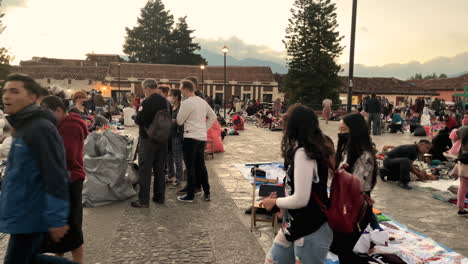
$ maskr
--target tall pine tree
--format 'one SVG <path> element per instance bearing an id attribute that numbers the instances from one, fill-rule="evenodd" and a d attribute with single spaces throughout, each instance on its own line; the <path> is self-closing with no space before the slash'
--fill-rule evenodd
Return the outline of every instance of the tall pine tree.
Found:
<path id="1" fill-rule="evenodd" d="M 10 67 L 10 62 L 11 62 L 13 58 L 9 55 L 9 53 L 7 49 L 3 47 L 0 47 L 0 81 L 5 80 L 5 79 L 9 73 Z M 0 11 L 0 35 L 5 30 L 5 26 L 3 24 L 2 20 L 5 14 Z M 2 10 L 1 5 L 2 7 L 2 0 L 0 0 L 0 10 Z"/>
<path id="2" fill-rule="evenodd" d="M 180 17 L 172 33 L 171 37 L 172 41 L 172 55 L 171 62 L 172 64 L 189 65 L 198 65 L 207 63 L 205 59 L 199 54 L 195 53 L 201 49 L 199 44 L 193 42 L 194 37 L 191 36 L 194 30 L 189 29 L 186 19 L 188 17 Z"/>
<path id="3" fill-rule="evenodd" d="M 338 73 L 342 70 L 336 61 L 343 51 L 343 47 L 339 44 L 342 38 L 337 30 L 338 25 L 336 11 L 336 5 L 329 0 L 295 0 L 294 6 L 291 10 L 293 16 L 289 20 L 289 25 L 286 30 L 286 39 L 283 41 L 286 47 L 288 55 L 288 66 L 289 70 L 285 80 L 285 84 L 287 95 L 291 103 L 301 103 L 316 108 L 321 107 L 322 101 L 326 98 L 332 99 L 335 103 L 339 103 L 339 89 L 341 82 Z"/>
<path id="4" fill-rule="evenodd" d="M 156 63 L 163 64 L 170 63 L 170 50 L 171 30 L 174 23 L 174 18 L 169 12 L 165 10 L 165 7 L 161 0 L 149 0 L 141 11 L 141 15 L 137 20 L 138 25 L 132 29 L 126 28 L 127 35 L 124 46 L 124 53 L 128 55 L 130 62 L 147 63 Z"/>

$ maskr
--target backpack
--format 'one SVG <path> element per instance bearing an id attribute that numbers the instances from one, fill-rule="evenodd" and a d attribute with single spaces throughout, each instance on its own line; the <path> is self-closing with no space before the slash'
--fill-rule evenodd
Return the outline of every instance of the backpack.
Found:
<path id="1" fill-rule="evenodd" d="M 418 126 L 420 127 L 417 127 L 414 131 L 414 136 L 423 137 L 427 136 L 426 135 L 426 132 L 424 128 L 425 127 Z"/>
<path id="2" fill-rule="evenodd" d="M 172 123 L 172 117 L 170 111 L 170 105 L 171 104 L 167 103 L 167 109 L 163 109 L 158 111 L 155 115 L 151 124 L 146 130 L 148 136 L 154 143 L 167 144 L 171 135 Z"/>
<path id="3" fill-rule="evenodd" d="M 373 205 L 370 197 L 363 193 L 362 184 L 359 177 L 356 176 L 349 173 L 343 169 L 334 172 L 334 177 L 332 182 L 328 209 L 313 191 L 313 196 L 320 207 L 327 217 L 328 223 L 329 225 L 334 231 L 342 233 L 353 233 L 356 229 L 360 229 L 359 224 L 363 219 L 367 210 L 368 206 Z"/>

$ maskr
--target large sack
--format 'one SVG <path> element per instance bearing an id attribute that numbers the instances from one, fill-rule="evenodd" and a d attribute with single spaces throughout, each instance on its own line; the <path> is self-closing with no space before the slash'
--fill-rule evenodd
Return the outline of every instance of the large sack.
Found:
<path id="1" fill-rule="evenodd" d="M 426 135 L 426 132 L 424 128 L 425 127 L 420 127 L 422 126 L 418 127 L 414 130 L 414 136 L 423 137 L 427 136 Z"/>
<path id="2" fill-rule="evenodd" d="M 221 127 L 218 121 L 215 121 L 212 127 L 208 130 L 207 135 L 208 141 L 212 141 L 213 143 L 213 148 L 214 152 L 218 153 L 219 152 L 223 152 L 225 151 L 224 148 L 221 135 L 222 131 Z M 211 146 L 206 146 L 209 148 L 211 148 Z"/>
<path id="3" fill-rule="evenodd" d="M 83 187 L 83 205 L 87 207 L 95 207 L 109 204 L 116 201 L 126 200 L 136 195 L 136 192 L 129 177 L 129 167 L 128 163 L 131 158 L 133 144 L 133 140 L 125 136 L 118 135 L 109 131 L 102 133 L 91 133 L 85 141 L 85 151 L 84 164 L 87 177 Z"/>
<path id="4" fill-rule="evenodd" d="M 131 127 L 136 126 L 136 125 L 132 117 L 137 114 L 134 108 L 130 107 L 127 107 L 123 109 L 124 117 L 124 126 Z"/>

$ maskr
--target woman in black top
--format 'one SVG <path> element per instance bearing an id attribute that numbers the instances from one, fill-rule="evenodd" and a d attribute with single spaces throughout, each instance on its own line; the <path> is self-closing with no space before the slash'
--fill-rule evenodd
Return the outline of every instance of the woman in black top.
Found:
<path id="1" fill-rule="evenodd" d="M 275 193 L 261 202 L 268 211 L 276 206 L 284 211 L 283 227 L 279 232 L 267 257 L 265 263 L 273 263 L 290 264 L 299 263 L 320 264 L 325 263 L 327 254 L 333 238 L 333 233 L 327 222 L 326 217 L 315 200 L 314 195 L 326 205 L 328 198 L 327 191 L 328 169 L 328 161 L 334 150 L 326 142 L 319 125 L 318 118 L 312 109 L 301 105 L 295 105 L 290 108 L 286 115 L 286 127 L 282 142 L 282 153 L 288 168 L 287 176 L 285 180 L 285 186 L 288 196 L 284 198 L 276 198 Z"/>
<path id="2" fill-rule="evenodd" d="M 69 112 L 78 114 L 79 115 L 80 115 L 83 120 L 86 120 L 88 115 L 89 115 L 88 111 L 84 105 L 85 101 L 87 100 L 87 96 L 86 93 L 79 91 L 74 94 L 73 99 L 75 105 L 71 110 L 70 108 Z"/>

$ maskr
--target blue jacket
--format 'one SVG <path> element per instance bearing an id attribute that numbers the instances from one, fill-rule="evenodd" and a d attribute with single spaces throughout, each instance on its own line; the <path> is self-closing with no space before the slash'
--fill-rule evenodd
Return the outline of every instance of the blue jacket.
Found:
<path id="1" fill-rule="evenodd" d="M 36 105 L 31 105 L 19 112 L 6 118 L 15 130 L 12 145 L 8 158 L 6 171 L 2 184 L 2 190 L 0 194 L 0 232 L 12 234 L 26 234 L 38 232 L 47 232 L 49 228 L 66 226 L 69 213 L 68 189 L 69 177 L 66 167 L 65 153 L 62 141 L 55 125 L 56 121 L 51 112 L 47 111 Z"/>

